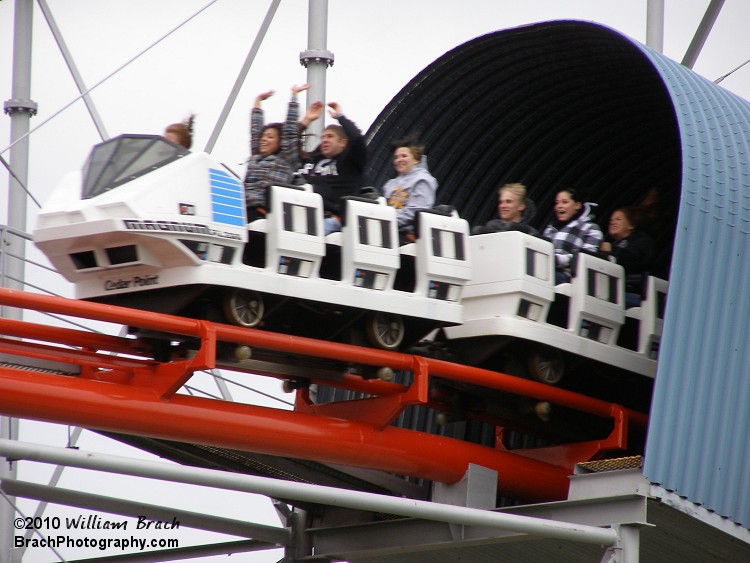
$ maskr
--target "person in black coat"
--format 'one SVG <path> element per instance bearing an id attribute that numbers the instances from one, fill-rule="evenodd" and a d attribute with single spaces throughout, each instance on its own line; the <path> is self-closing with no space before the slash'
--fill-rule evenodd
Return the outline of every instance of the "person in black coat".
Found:
<path id="1" fill-rule="evenodd" d="M 324 129 L 319 146 L 312 151 L 304 170 L 305 181 L 312 185 L 314 191 L 322 196 L 325 216 L 324 224 L 325 234 L 341 230 L 342 197 L 357 195 L 362 187 L 364 170 L 366 163 L 366 146 L 364 136 L 357 126 L 343 114 L 340 105 L 334 101 L 328 104 L 330 109 L 329 113 L 339 123 L 330 125 Z M 320 117 L 324 108 L 322 102 L 314 102 L 309 108 L 301 123 L 305 127 Z"/>
<path id="2" fill-rule="evenodd" d="M 607 234 L 600 247 L 601 254 L 605 257 L 613 257 L 617 263 L 624 267 L 626 275 L 626 308 L 640 305 L 643 280 L 649 271 L 654 255 L 654 243 L 651 237 L 639 228 L 642 223 L 638 206 L 627 206 L 614 211 L 610 217 Z"/>

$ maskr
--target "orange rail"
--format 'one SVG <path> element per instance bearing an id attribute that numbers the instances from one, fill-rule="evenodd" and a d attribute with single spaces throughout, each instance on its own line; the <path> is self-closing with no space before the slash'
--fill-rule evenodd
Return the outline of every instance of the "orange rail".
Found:
<path id="1" fill-rule="evenodd" d="M 34 342 L 0 337 L 0 351 L 21 356 L 67 362 L 80 367 L 80 376 L 53 375 L 0 367 L 0 412 L 6 415 L 81 426 L 93 429 L 132 434 L 387 471 L 449 483 L 461 480 L 470 462 L 497 470 L 500 493 L 528 500 L 564 499 L 573 462 L 591 458 L 602 450 L 626 448 L 628 425 L 646 427 L 645 415 L 609 403 L 508 375 L 410 355 L 315 340 L 106 305 L 46 296 L 0 288 L 0 304 L 4 305 L 126 325 L 188 337 L 198 343 L 198 353 L 187 359 L 158 362 L 149 357 L 148 347 L 138 340 L 5 319 L 0 319 L 0 333 L 15 338 L 34 338 Z M 614 421 L 614 430 L 607 439 L 537 452 L 510 452 L 433 435 L 388 426 L 410 404 L 428 404 L 429 377 L 437 377 L 545 400 Z M 195 371 L 216 368 L 216 342 L 225 342 L 305 357 L 413 371 L 413 383 L 407 386 L 344 375 L 334 385 L 369 393 L 366 399 L 321 405 L 310 403 L 304 390 L 299 391 L 295 412 L 176 394 Z"/>

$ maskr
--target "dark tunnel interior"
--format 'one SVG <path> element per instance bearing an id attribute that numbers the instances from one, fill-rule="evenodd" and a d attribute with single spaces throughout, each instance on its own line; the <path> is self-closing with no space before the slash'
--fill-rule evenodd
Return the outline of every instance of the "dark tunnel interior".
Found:
<path id="1" fill-rule="evenodd" d="M 368 131 L 368 182 L 378 188 L 395 175 L 391 163 L 390 141 L 416 133 L 426 148 L 430 172 L 439 180 L 438 203 L 452 204 L 471 225 L 483 224 L 496 213 L 497 188 L 506 183 L 521 182 L 527 186 L 528 194 L 538 207 L 532 224 L 541 231 L 550 220 L 556 192 L 567 187 L 582 188 L 597 205 L 596 217 L 604 233 L 609 215 L 618 207 L 639 203 L 652 188 L 659 194 L 658 218 L 646 228 L 656 240 L 657 255 L 652 273 L 664 278 L 668 277 L 681 183 L 680 135 L 671 98 L 660 76 L 645 54 L 625 37 L 607 28 L 586 22 L 563 21 L 542 23 L 488 34 L 461 45 L 437 59 L 406 85 L 380 114 Z"/>

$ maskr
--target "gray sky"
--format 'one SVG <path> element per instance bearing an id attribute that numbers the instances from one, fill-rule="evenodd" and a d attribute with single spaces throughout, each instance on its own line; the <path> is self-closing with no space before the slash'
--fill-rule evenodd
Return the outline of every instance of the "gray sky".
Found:
<path id="1" fill-rule="evenodd" d="M 529 23 L 557 19 L 577 19 L 603 23 L 639 41 L 645 42 L 646 0 L 527 0 L 522 2 L 499 0 L 330 0 L 328 49 L 335 54 L 335 63 L 328 73 L 328 101 L 340 101 L 346 114 L 365 131 L 388 101 L 420 70 L 451 48 L 482 34 Z M 161 133 L 165 125 L 193 112 L 197 114 L 195 150 L 203 149 L 270 3 L 266 0 L 220 0 L 181 29 L 93 91 L 93 99 L 111 137 L 123 133 Z M 209 2 L 208 0 L 47 0 L 85 81 L 89 88 Z M 270 120 L 282 119 L 290 87 L 307 79 L 297 57 L 307 46 L 307 1 L 287 0 L 280 7 L 212 155 L 240 173 L 248 151 L 248 114 L 255 94 L 274 88 L 278 95 L 264 103 Z M 29 188 L 41 202 L 66 172 L 80 167 L 99 137 L 80 100 L 32 134 Z M 129 495 L 154 501 L 162 493 L 166 504 L 278 525 L 269 504 L 222 493 L 187 494 L 163 485 L 137 484 L 114 476 L 94 479 L 86 475 L 86 484 L 99 493 L 128 490 Z M 39 10 L 35 10 L 32 97 L 40 106 L 31 126 L 35 127 L 79 95 Z M 712 81 L 750 58 L 746 27 L 750 17 L 750 1 L 727 0 L 694 70 Z M 681 61 L 709 0 L 666 0 L 664 53 Z M 14 0 L 0 1 L 0 97 L 11 99 L 11 65 Z M 61 427 L 24 422 L 22 439 L 64 445 L 66 430 Z M 722 82 L 722 86 L 750 100 L 750 64 Z M 81 449 L 111 450 L 103 439 L 88 432 Z M 9 144 L 9 118 L 0 118 L 0 151 Z M 234 558 L 255 562 L 278 561 L 279 552 Z M 29 553 L 24 562 L 50 561 L 50 554 L 40 549 Z M 74 487 L 81 482 L 81 472 L 70 472 L 61 485 Z M 7 201 L 7 172 L 0 168 L 0 198 Z M 193 532 L 181 543 L 212 541 Z M 35 224 L 36 207 L 29 202 L 29 229 Z M 43 480 L 43 471 L 29 469 L 26 475 Z M 99 551 L 75 556 L 103 555 Z M 0 221 L 7 223 L 7 208 Z"/>
<path id="2" fill-rule="evenodd" d="M 551 19 L 579 19 L 606 24 L 637 40 L 645 41 L 646 0 L 528 0 L 522 3 L 499 0 L 378 0 L 329 0 L 329 48 L 335 55 L 335 63 L 328 73 L 328 100 L 339 101 L 347 115 L 365 130 L 389 100 L 421 69 L 451 48 L 480 35 L 500 29 Z M 221 0 L 95 90 L 92 95 L 110 136 L 128 132 L 160 133 L 165 125 L 193 112 L 197 114 L 195 148 L 203 149 L 269 5 L 269 1 Z M 206 4 L 209 0 L 96 0 L 47 0 L 87 85 L 93 85 Z M 270 119 L 282 119 L 291 85 L 306 81 L 305 69 L 298 63 L 299 52 L 307 47 L 307 1 L 289 0 L 282 2 L 213 154 L 238 171 L 248 152 L 248 112 L 255 94 L 273 88 L 278 94 L 264 104 Z M 32 134 L 30 186 L 33 193 L 41 202 L 66 170 L 79 167 L 98 137 L 81 101 Z M 39 113 L 31 122 L 35 127 L 78 95 L 39 9 L 35 11 L 34 55 L 32 97 L 39 105 Z M 750 21 L 750 3 L 740 0 L 727 0 L 695 70 L 713 81 L 750 57 L 743 22 Z M 680 61 L 709 0 L 666 0 L 665 54 Z M 13 0 L 0 1 L 0 87 L 3 100 L 10 98 Z M 750 99 L 750 65 L 724 81 L 722 86 Z M 7 146 L 9 118 L 0 119 L 0 151 Z M 8 181 L 0 181 L 0 198 L 5 195 Z"/>

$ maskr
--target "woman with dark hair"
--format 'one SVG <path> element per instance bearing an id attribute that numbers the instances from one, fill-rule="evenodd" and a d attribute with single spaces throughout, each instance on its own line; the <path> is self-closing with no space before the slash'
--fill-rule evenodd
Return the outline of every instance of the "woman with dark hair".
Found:
<path id="1" fill-rule="evenodd" d="M 637 206 L 627 206 L 615 210 L 611 215 L 608 226 L 608 233 L 600 247 L 601 254 L 605 257 L 613 257 L 618 264 L 622 265 L 626 273 L 625 300 L 626 308 L 640 305 L 643 280 L 649 269 L 654 255 L 654 243 L 650 236 L 642 230 L 644 216 L 641 208 Z"/>
<path id="2" fill-rule="evenodd" d="M 295 172 L 300 168 L 299 135 L 299 126 L 297 122 L 299 114 L 297 95 L 309 88 L 309 84 L 292 87 L 292 93 L 285 122 L 264 124 L 264 117 L 261 103 L 273 95 L 274 91 L 265 92 L 258 95 L 251 113 L 250 149 L 251 155 L 248 162 L 244 184 L 248 221 L 263 217 L 267 211 L 267 190 L 273 184 L 292 184 Z"/>
<path id="3" fill-rule="evenodd" d="M 547 226 L 542 235 L 552 242 L 555 250 L 556 272 L 556 283 L 563 283 L 571 280 L 571 263 L 575 254 L 581 251 L 596 254 L 603 239 L 603 235 L 598 225 L 593 222 L 594 218 L 591 212 L 591 207 L 596 205 L 586 201 L 581 191 L 573 188 L 569 188 L 557 192 L 554 209 L 555 217 Z"/>
<path id="4" fill-rule="evenodd" d="M 426 156 L 424 156 L 424 147 L 419 144 L 415 138 L 410 138 L 392 142 L 393 154 L 393 165 L 397 173 L 396 177 L 386 182 L 382 189 L 383 194 L 390 206 L 396 208 L 397 212 L 398 229 L 403 243 L 411 241 L 414 236 L 414 222 L 416 211 L 420 209 L 429 209 L 434 206 L 438 182 L 428 171 Z"/>
<path id="5" fill-rule="evenodd" d="M 190 114 L 183 122 L 170 124 L 166 128 L 163 136 L 170 141 L 180 145 L 187 149 L 190 149 L 192 145 L 194 114 Z"/>

